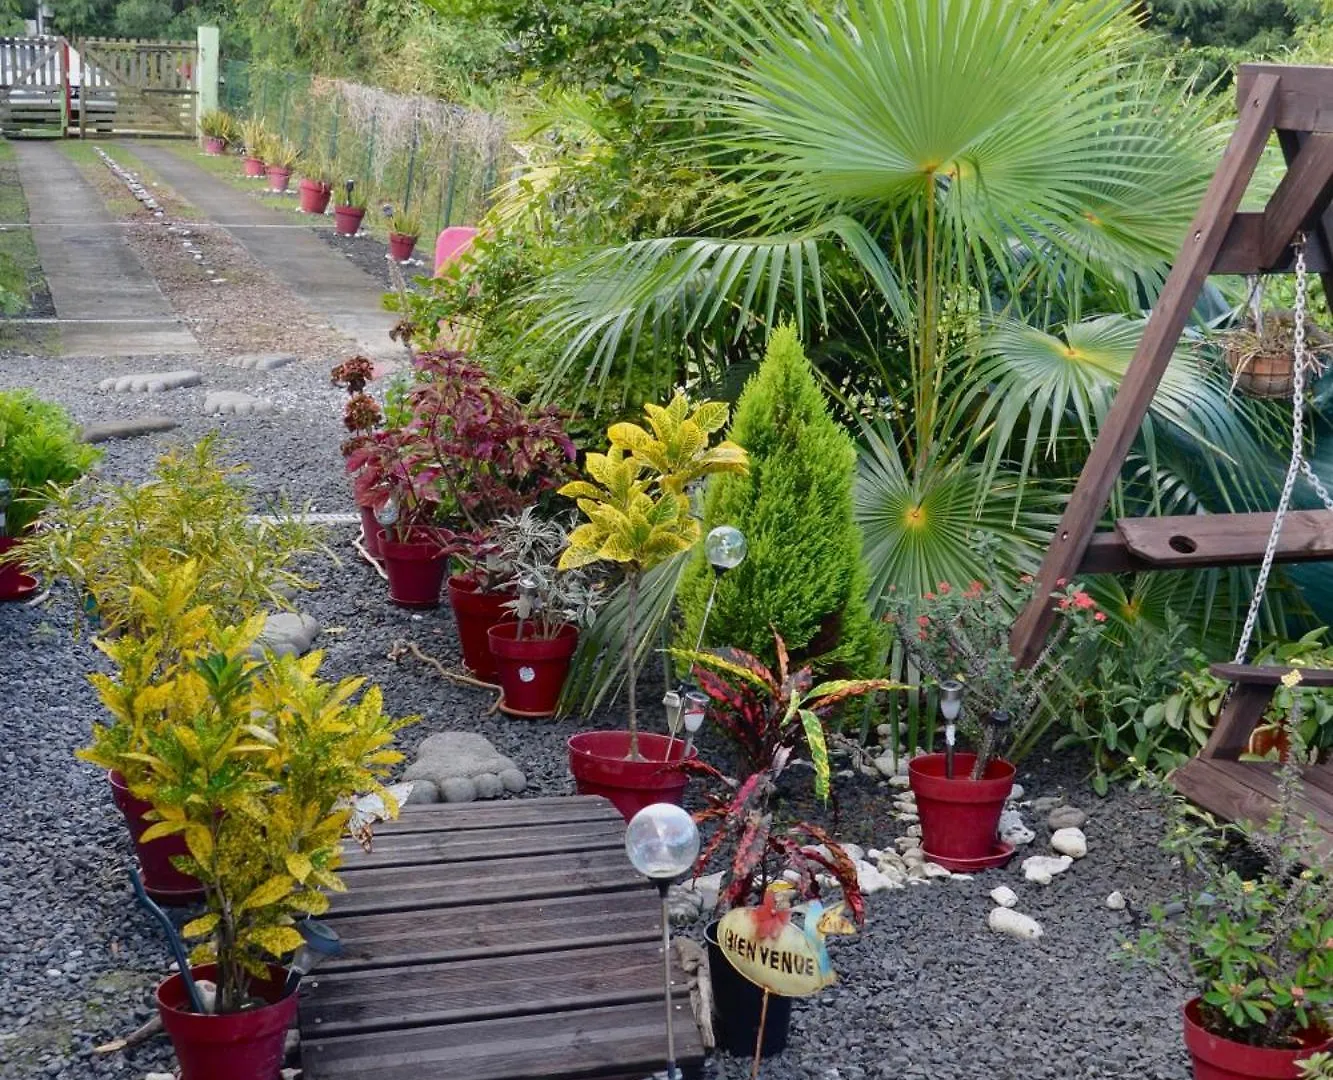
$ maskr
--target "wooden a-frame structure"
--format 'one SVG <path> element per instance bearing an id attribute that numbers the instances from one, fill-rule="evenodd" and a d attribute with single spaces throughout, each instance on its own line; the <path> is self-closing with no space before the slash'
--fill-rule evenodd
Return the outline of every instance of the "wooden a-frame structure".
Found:
<path id="1" fill-rule="evenodd" d="M 1293 242 L 1304 230 L 1307 270 L 1319 273 L 1327 296 L 1333 300 L 1333 68 L 1254 64 L 1241 66 L 1237 80 L 1239 121 L 1147 323 L 1139 345 L 1083 469 L 1040 570 L 1035 597 L 1014 624 L 1009 644 L 1021 664 L 1033 663 L 1051 628 L 1056 582 L 1089 573 L 1126 572 L 1260 564 L 1273 522 L 1272 513 L 1198 515 L 1118 520 L 1110 531 L 1096 531 L 1113 487 L 1208 274 L 1286 274 L 1294 269 Z M 1266 821 L 1273 812 L 1278 787 L 1272 763 L 1239 761 L 1288 668 L 1219 663 L 1212 672 L 1233 686 L 1204 750 L 1172 776 L 1177 789 L 1204 808 L 1232 820 Z M 1333 560 L 1333 511 L 1293 511 L 1285 519 L 1275 562 Z M 1239 213 L 1241 201 L 1269 139 L 1275 133 L 1287 163 L 1287 172 L 1263 212 Z M 1300 809 L 1314 818 L 1322 832 L 1324 853 L 1333 858 L 1333 765 L 1307 767 Z M 1333 687 L 1333 670 L 1303 670 L 1302 686 Z"/>

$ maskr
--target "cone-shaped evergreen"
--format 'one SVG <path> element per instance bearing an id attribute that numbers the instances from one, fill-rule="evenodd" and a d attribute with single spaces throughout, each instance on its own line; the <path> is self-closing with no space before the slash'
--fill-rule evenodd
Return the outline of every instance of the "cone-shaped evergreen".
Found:
<path id="1" fill-rule="evenodd" d="M 735 646 L 774 662 L 774 628 L 797 659 L 813 661 L 817 668 L 867 676 L 880 667 L 879 634 L 865 602 L 868 584 L 861 557 L 861 539 L 853 518 L 852 494 L 856 456 L 853 441 L 830 414 L 794 328 L 788 324 L 773 332 L 762 364 L 741 395 L 728 437 L 750 452 L 750 473 L 712 477 L 705 497 L 705 530 L 727 523 L 743 531 L 749 546 L 745 563 L 723 576 L 703 644 Z M 677 594 L 684 617 L 675 644 L 688 650 L 694 647 L 714 575 L 699 546 Z"/>

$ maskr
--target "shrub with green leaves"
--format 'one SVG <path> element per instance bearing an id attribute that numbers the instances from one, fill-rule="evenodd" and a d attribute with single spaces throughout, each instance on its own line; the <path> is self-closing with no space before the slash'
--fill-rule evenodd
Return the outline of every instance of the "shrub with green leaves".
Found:
<path id="1" fill-rule="evenodd" d="M 881 663 L 880 635 L 869 614 L 860 536 L 852 517 L 852 492 L 856 454 L 852 440 L 831 415 L 794 328 L 788 324 L 774 331 L 761 367 L 741 395 L 729 437 L 750 452 L 749 474 L 717 476 L 712 480 L 705 499 L 705 530 L 724 524 L 737 526 L 748 538 L 747 560 L 722 578 L 703 644 L 732 646 L 775 662 L 773 632 L 781 634 L 797 663 L 863 675 L 876 673 Z M 684 619 L 677 640 L 678 647 L 694 649 L 714 575 L 701 550 L 688 568 L 678 596 Z"/>
<path id="2" fill-rule="evenodd" d="M 60 405 L 45 401 L 27 390 L 0 392 L 0 479 L 7 483 L 9 504 L 4 510 L 0 536 L 20 536 L 33 523 L 54 492 L 52 485 L 68 485 L 86 473 L 98 459 L 98 451 L 80 441 L 77 425 Z"/>

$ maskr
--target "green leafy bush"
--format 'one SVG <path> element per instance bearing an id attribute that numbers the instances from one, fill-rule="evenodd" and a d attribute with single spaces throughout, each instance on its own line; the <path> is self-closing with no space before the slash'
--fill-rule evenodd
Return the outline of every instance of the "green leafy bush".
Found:
<path id="1" fill-rule="evenodd" d="M 61 406 L 42 400 L 28 390 L 0 392 L 0 480 L 7 482 L 10 501 L 0 525 L 0 536 L 19 536 L 32 524 L 53 493 L 52 485 L 67 485 L 89 470 L 99 457 L 97 451 L 80 441 L 77 426 Z"/>
<path id="2" fill-rule="evenodd" d="M 733 646 L 774 662 L 774 630 L 786 641 L 796 661 L 821 669 L 840 668 L 859 674 L 875 673 L 881 662 L 880 635 L 869 614 L 860 537 L 852 518 L 852 490 L 856 454 L 852 441 L 831 416 L 793 326 L 783 326 L 772 335 L 764 361 L 741 395 L 729 437 L 750 452 L 750 473 L 718 476 L 712 481 L 705 500 L 705 529 L 728 523 L 744 532 L 750 548 L 745 562 L 722 578 L 706 629 L 705 644 Z M 712 582 L 712 572 L 701 550 L 688 568 L 678 597 L 684 617 L 677 642 L 681 648 L 694 649 Z"/>

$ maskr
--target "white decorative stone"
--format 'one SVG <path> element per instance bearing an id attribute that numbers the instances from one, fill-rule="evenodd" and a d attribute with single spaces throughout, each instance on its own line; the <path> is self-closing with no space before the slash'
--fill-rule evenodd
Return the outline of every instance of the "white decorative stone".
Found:
<path id="1" fill-rule="evenodd" d="M 1012 787 L 1008 800 L 1012 802 L 1016 802 L 1024 798 L 1025 790 L 1021 784 L 1015 783 Z"/>
<path id="2" fill-rule="evenodd" d="M 840 844 L 849 858 L 854 862 L 860 862 L 865 860 L 867 854 L 863 848 L 857 844 L 848 842 Z"/>
<path id="3" fill-rule="evenodd" d="M 212 415 L 232 415 L 243 416 L 268 414 L 274 412 L 276 407 L 272 401 L 236 391 L 221 390 L 209 392 L 206 396 L 204 404 L 204 413 Z"/>
<path id="4" fill-rule="evenodd" d="M 99 390 L 120 393 L 156 393 L 176 389 L 197 386 L 202 382 L 202 374 L 192 370 L 177 370 L 169 372 L 134 374 L 104 379 L 99 382 Z"/>
<path id="5" fill-rule="evenodd" d="M 890 752 L 883 755 L 875 759 L 873 763 L 877 770 L 884 776 L 888 778 L 892 778 L 898 775 L 896 762 L 898 756 Z"/>
<path id="6" fill-rule="evenodd" d="M 1056 857 L 1048 856 L 1033 856 L 1023 860 L 1022 867 L 1025 880 L 1039 884 L 1050 884 L 1053 877 L 1067 870 L 1074 860 L 1065 854 Z"/>
<path id="7" fill-rule="evenodd" d="M 990 894 L 991 899 L 998 905 L 1003 908 L 1011 908 L 1016 907 L 1018 900 L 1017 894 L 1010 888 L 1002 885 L 992 890 Z"/>
<path id="8" fill-rule="evenodd" d="M 1126 899 L 1119 890 L 1110 894 L 1106 899 L 1105 904 L 1108 909 L 1115 911 L 1120 911 L 1125 909 L 1127 905 Z"/>
<path id="9" fill-rule="evenodd" d="M 952 877 L 952 873 L 946 868 L 936 863 L 929 861 L 925 861 L 922 865 L 926 877 L 930 879 L 948 878 Z"/>
<path id="10" fill-rule="evenodd" d="M 1001 815 L 999 821 L 999 834 L 1002 841 L 1016 847 L 1027 845 L 1035 839 L 1035 832 L 1026 826 L 1019 811 L 1012 809 L 1006 809 Z"/>
<path id="11" fill-rule="evenodd" d="M 908 788 L 911 779 L 907 776 L 899 775 L 895 775 L 887 778 L 889 786 L 896 789 L 903 789 Z"/>
<path id="12" fill-rule="evenodd" d="M 998 907 L 993 909 L 988 917 L 988 925 L 993 932 L 1007 935 L 1020 940 L 1035 940 L 1040 938 L 1043 933 L 1041 926 L 1035 919 L 1006 907 Z"/>
<path id="13" fill-rule="evenodd" d="M 1083 832 L 1077 828 L 1066 828 L 1056 831 L 1051 838 L 1051 848 L 1058 853 L 1074 859 L 1080 859 L 1087 855 L 1087 841 Z"/>
<path id="14" fill-rule="evenodd" d="M 867 895 L 895 888 L 902 888 L 901 884 L 896 883 L 874 866 L 866 862 L 858 862 L 857 867 L 857 884 L 862 893 Z"/>

